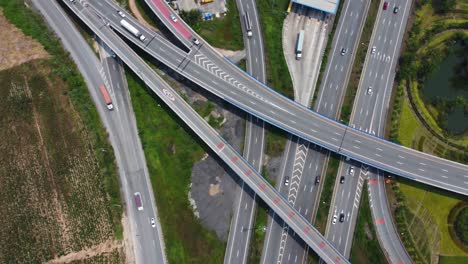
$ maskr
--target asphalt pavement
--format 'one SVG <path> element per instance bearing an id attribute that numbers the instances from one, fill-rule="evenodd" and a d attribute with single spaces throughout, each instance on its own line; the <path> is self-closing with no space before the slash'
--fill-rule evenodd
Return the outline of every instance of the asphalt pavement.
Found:
<path id="1" fill-rule="evenodd" d="M 220 137 L 218 133 L 187 104 L 173 89 L 163 82 L 161 78 L 139 57 L 121 40 L 113 33 L 108 26 L 108 21 L 104 21 L 100 18 L 94 16 L 94 10 L 88 8 L 81 10 L 71 5 L 72 10 L 77 14 L 80 19 L 108 45 L 112 48 L 117 55 L 153 90 L 187 125 L 189 127 L 194 130 L 201 139 L 257 193 L 259 197 L 263 199 L 265 203 L 275 210 L 278 215 L 287 222 L 292 229 L 296 230 L 301 237 L 310 246 L 324 259 L 328 262 L 343 263 L 348 263 L 323 237 L 313 226 L 288 204 L 286 200 L 259 174 L 229 145 Z"/>
<path id="2" fill-rule="evenodd" d="M 351 128 L 318 114 L 278 94 L 261 83 L 248 75 L 226 59 L 220 58 L 218 53 L 211 53 L 211 49 L 203 45 L 192 48 L 189 53 L 183 52 L 128 17 L 126 19 L 134 23 L 136 27 L 149 36 L 149 40 L 142 43 L 119 26 L 120 18 L 116 15 L 115 7 L 108 6 L 108 2 L 104 1 L 97 4 L 92 0 L 90 4 L 96 12 L 100 13 L 113 28 L 156 58 L 182 75 L 221 98 L 231 103 L 247 112 L 260 118 L 293 134 L 322 146 L 330 150 L 377 168 L 427 184 L 462 194 L 468 194 L 468 166 L 440 158 L 395 144 L 373 135 L 374 130 L 366 132 Z M 206 57 L 205 52 L 211 57 Z"/>
<path id="3" fill-rule="evenodd" d="M 396 62 L 398 58 L 401 45 L 412 2 L 401 0 L 391 2 L 387 10 L 383 10 L 383 0 L 380 4 L 379 11 L 374 28 L 353 109 L 350 122 L 354 127 L 374 133 L 378 136 L 383 136 L 386 122 L 395 73 Z M 386 196 L 383 175 L 374 168 L 352 161 L 342 161 L 337 178 L 345 176 L 345 184 L 336 183 L 329 219 L 335 215 L 339 218 L 340 213 L 345 215 L 345 221 L 333 224 L 329 221 L 326 232 L 326 236 L 345 256 L 349 256 L 353 238 L 364 180 L 369 180 L 368 185 L 374 223 L 380 243 L 390 263 L 411 263 L 411 260 L 400 240 L 392 219 Z M 395 6 L 399 6 L 400 10 L 396 15 L 393 11 Z M 350 174 L 350 166 L 354 166 L 354 175 Z"/>
<path id="4" fill-rule="evenodd" d="M 321 114 L 336 119 L 339 115 L 347 86 L 348 80 L 355 56 L 355 50 L 359 41 L 365 19 L 369 1 L 355 1 L 351 0 L 344 3 L 342 14 L 339 19 L 332 44 L 328 62 L 325 69 L 323 80 L 318 92 L 318 96 L 314 108 Z M 312 148 L 313 145 L 291 143 L 288 147 L 295 146 L 292 150 L 287 149 L 286 153 L 296 156 L 292 162 L 288 162 L 285 169 L 280 177 L 283 178 L 287 175 L 292 175 L 293 180 L 289 192 L 298 197 L 294 200 L 295 208 L 313 223 L 319 204 L 321 191 L 325 178 L 328 162 L 329 152 L 319 147 Z M 272 236 L 279 239 L 266 240 L 263 263 L 270 263 L 274 261 L 281 263 L 307 263 L 308 249 L 302 241 L 296 238 L 294 232 L 289 232 L 286 237 L 285 227 L 275 224 L 280 221 L 273 221 Z M 341 50 L 344 47 L 349 51 L 341 56 Z M 320 183 L 315 182 L 316 177 L 320 177 Z M 297 179 L 297 186 L 292 186 Z M 313 74 L 305 72 L 306 76 Z M 300 165 L 301 161 L 305 163 Z"/>

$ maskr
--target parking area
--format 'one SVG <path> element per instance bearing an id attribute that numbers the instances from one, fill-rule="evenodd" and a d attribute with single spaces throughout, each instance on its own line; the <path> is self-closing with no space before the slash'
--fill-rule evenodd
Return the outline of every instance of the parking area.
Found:
<path id="1" fill-rule="evenodd" d="M 200 10 L 201 13 L 211 13 L 215 16 L 218 17 L 222 15 L 223 13 L 227 12 L 226 5 L 226 0 L 213 0 L 212 2 L 204 3 L 202 5 L 202 0 L 178 0 L 174 1 L 171 1 L 176 5 L 177 5 L 180 10 L 188 11 L 193 10 Z"/>

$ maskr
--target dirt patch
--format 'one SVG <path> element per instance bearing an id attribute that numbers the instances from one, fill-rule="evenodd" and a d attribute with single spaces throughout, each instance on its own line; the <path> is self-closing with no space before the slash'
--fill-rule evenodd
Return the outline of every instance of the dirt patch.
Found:
<path id="1" fill-rule="evenodd" d="M 128 0 L 130 12 L 131 11 L 140 23 L 141 23 L 152 30 L 158 32 L 159 30 L 154 27 L 147 22 L 142 15 L 136 5 L 136 4 L 135 0 Z"/>
<path id="2" fill-rule="evenodd" d="M 113 252 L 122 248 L 122 244 L 120 242 L 113 240 L 108 240 L 91 248 L 87 248 L 77 252 L 73 252 L 68 254 L 46 262 L 46 264 L 53 264 L 70 263 L 74 261 L 89 259 L 99 255 L 107 255 Z"/>
<path id="3" fill-rule="evenodd" d="M 40 44 L 30 37 L 25 35 L 17 28 L 8 21 L 3 15 L 2 9 L 0 9 L 0 70 L 7 69 L 35 59 L 44 58 L 49 56 L 48 54 Z"/>

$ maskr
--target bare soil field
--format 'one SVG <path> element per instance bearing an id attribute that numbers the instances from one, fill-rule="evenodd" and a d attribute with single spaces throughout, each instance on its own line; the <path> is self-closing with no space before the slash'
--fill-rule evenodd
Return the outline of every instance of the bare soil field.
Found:
<path id="1" fill-rule="evenodd" d="M 34 59 L 43 58 L 49 56 L 41 45 L 30 37 L 22 34 L 20 30 L 10 23 L 3 15 L 2 9 L 0 7 L 0 70 L 2 70 L 13 67 Z"/>

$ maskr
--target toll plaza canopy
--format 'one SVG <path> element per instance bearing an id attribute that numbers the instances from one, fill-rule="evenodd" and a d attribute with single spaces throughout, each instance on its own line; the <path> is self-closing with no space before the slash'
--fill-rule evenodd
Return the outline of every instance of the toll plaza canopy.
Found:
<path id="1" fill-rule="evenodd" d="M 292 0 L 292 2 L 299 4 L 316 9 L 332 14 L 336 14 L 339 2 L 339 0 Z"/>

